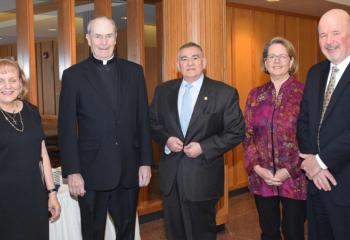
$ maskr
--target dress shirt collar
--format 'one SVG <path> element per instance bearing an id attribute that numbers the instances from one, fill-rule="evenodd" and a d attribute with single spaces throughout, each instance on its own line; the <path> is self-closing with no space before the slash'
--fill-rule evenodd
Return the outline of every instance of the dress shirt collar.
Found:
<path id="1" fill-rule="evenodd" d="M 345 58 L 342 62 L 337 65 L 330 63 L 330 67 L 328 76 L 327 81 L 327 85 L 325 91 L 326 91 L 328 85 L 330 80 L 332 69 L 334 66 L 338 68 L 338 71 L 336 75 L 335 76 L 335 87 L 337 86 L 342 76 L 350 62 L 350 54 L 349 56 Z"/>
<path id="2" fill-rule="evenodd" d="M 342 62 L 337 65 L 336 65 L 332 63 L 330 65 L 330 71 L 332 71 L 332 67 L 335 66 L 339 69 L 339 76 L 342 76 L 343 73 L 349 64 L 350 62 L 350 54 L 349 56 L 345 58 Z"/>
<path id="3" fill-rule="evenodd" d="M 181 87 L 179 88 L 184 88 L 186 84 L 190 84 L 194 87 L 192 88 L 199 90 L 201 87 L 203 83 L 204 78 L 204 74 L 200 74 L 202 75 L 196 80 L 191 83 L 187 82 L 184 78 L 182 81 Z"/>

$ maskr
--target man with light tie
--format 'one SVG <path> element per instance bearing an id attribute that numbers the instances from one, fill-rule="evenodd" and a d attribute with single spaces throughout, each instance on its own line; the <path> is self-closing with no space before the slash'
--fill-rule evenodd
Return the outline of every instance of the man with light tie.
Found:
<path id="1" fill-rule="evenodd" d="M 350 115 L 350 17 L 348 13 L 339 9 L 334 9 L 327 12 L 321 17 L 318 27 L 320 47 L 327 60 L 315 65 L 310 69 L 305 87 L 298 124 L 298 134 L 301 156 L 304 160 L 301 165 L 309 179 L 307 200 L 308 212 L 308 240 L 349 240 L 350 232 Z"/>
<path id="2" fill-rule="evenodd" d="M 177 67 L 183 78 L 168 81 L 159 85 L 156 89 L 150 112 L 151 130 L 153 138 L 164 150 L 161 157 L 160 166 L 160 187 L 163 194 L 164 212 L 167 240 L 209 240 L 216 239 L 215 207 L 218 200 L 223 194 L 224 184 L 224 163 L 223 154 L 240 143 L 244 137 L 244 121 L 239 105 L 239 99 L 236 89 L 218 81 L 212 80 L 203 75 L 203 71 L 206 66 L 206 61 L 201 47 L 197 43 L 189 42 L 180 47 L 177 59 Z"/>

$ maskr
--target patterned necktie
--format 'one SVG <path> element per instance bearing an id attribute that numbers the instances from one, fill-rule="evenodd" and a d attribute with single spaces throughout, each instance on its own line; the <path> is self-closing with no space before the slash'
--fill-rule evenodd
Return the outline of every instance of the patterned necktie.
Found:
<path id="1" fill-rule="evenodd" d="M 184 136 L 185 136 L 187 131 L 190 120 L 191 119 L 192 111 L 191 105 L 192 101 L 191 95 L 190 91 L 193 86 L 190 84 L 186 84 L 185 87 L 185 91 L 182 98 L 181 112 L 180 119 L 181 128 Z"/>
<path id="2" fill-rule="evenodd" d="M 317 138 L 318 147 L 320 146 L 319 141 L 319 135 L 322 123 L 323 123 L 324 116 L 326 111 L 332 95 L 334 91 L 335 87 L 335 83 L 336 75 L 339 70 L 336 66 L 333 66 L 332 69 L 330 78 L 325 94 L 323 99 L 323 103 L 321 115 L 318 131 Z"/>

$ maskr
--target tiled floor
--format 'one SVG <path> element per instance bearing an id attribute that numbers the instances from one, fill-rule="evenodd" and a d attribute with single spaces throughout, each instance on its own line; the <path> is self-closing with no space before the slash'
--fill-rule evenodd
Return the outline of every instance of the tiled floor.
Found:
<path id="1" fill-rule="evenodd" d="M 253 196 L 249 193 L 244 193 L 237 196 L 230 198 L 229 213 L 229 222 L 225 225 L 225 229 L 218 234 L 217 240 L 258 240 L 259 238 L 260 232 L 258 224 L 258 219 L 254 201 Z M 159 219 L 157 220 L 146 223 L 140 225 L 141 237 L 142 240 L 165 240 L 164 219 Z"/>

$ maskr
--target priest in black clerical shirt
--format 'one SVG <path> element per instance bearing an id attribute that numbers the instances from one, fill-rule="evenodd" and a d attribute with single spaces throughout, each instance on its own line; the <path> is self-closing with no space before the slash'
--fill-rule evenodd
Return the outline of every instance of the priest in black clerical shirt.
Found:
<path id="1" fill-rule="evenodd" d="M 136 204 L 137 205 L 138 186 L 147 186 L 150 180 L 152 159 L 147 98 L 145 82 L 142 67 L 137 64 L 118 58 L 113 55 L 116 42 L 117 32 L 116 26 L 113 20 L 107 17 L 97 17 L 88 23 L 86 37 L 93 56 L 65 70 L 62 77 L 62 87 L 60 99 L 58 127 L 60 152 L 61 156 L 63 177 L 67 177 L 70 193 L 78 198 L 81 214 L 81 223 L 83 239 L 104 239 L 107 212 L 109 212 L 116 227 L 117 239 L 134 240 Z"/>

